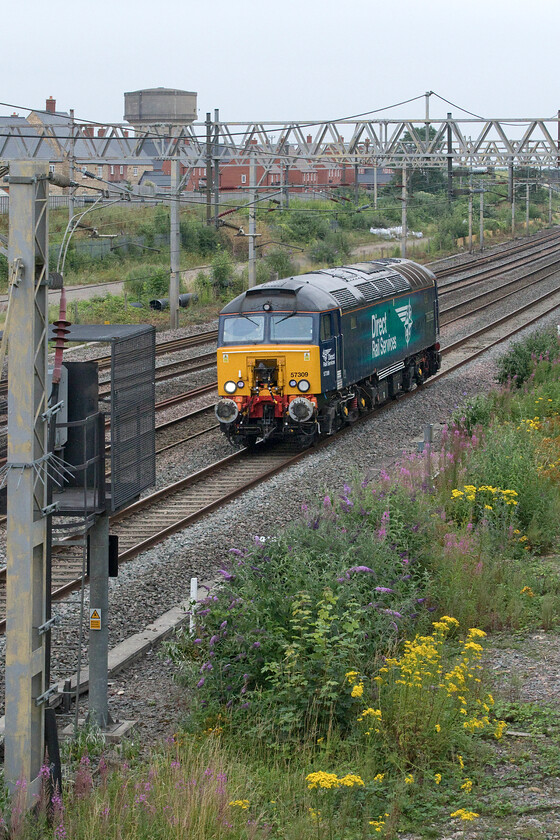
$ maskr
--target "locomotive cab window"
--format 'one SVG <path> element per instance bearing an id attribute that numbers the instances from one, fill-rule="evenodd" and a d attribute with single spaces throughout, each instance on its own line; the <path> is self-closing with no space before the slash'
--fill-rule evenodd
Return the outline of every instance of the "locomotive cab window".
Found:
<path id="1" fill-rule="evenodd" d="M 332 329 L 332 324 L 331 317 L 330 313 L 321 315 L 320 332 L 320 340 L 323 341 L 329 340 L 333 336 Z"/>
<path id="2" fill-rule="evenodd" d="M 286 314 L 282 315 L 274 315 L 270 317 L 270 342 L 299 342 L 310 343 L 313 338 L 313 317 L 310 315 L 297 315 Z"/>
<path id="3" fill-rule="evenodd" d="M 355 315 L 351 315 L 350 318 L 350 326 L 351 330 L 353 330 L 357 328 L 357 318 Z"/>
<path id="4" fill-rule="evenodd" d="M 264 337 L 264 329 L 265 319 L 263 315 L 237 316 L 223 318 L 223 343 L 229 343 L 258 342 L 262 342 Z"/>

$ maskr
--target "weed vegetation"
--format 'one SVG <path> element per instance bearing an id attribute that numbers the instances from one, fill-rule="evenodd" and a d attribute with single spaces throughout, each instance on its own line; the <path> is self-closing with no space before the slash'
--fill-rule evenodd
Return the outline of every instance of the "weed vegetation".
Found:
<path id="1" fill-rule="evenodd" d="M 439 827 L 475 822 L 482 814 L 505 814 L 503 798 L 488 796 L 487 765 L 510 720 L 559 737 L 555 714 L 492 698 L 482 665 L 486 635 L 497 630 L 519 633 L 557 628 L 560 615 L 560 578 L 546 558 L 558 547 L 560 503 L 560 346 L 551 333 L 543 333 L 516 347 L 503 359 L 499 370 L 513 371 L 498 390 L 468 402 L 451 419 L 436 450 L 410 455 L 372 483 L 356 475 L 302 508 L 302 516 L 277 535 L 256 535 L 250 545 L 232 548 L 219 585 L 192 611 L 196 632 L 181 631 L 165 647 L 192 702 L 185 726 L 147 760 L 123 756 L 115 766 L 93 737 L 68 753 L 66 790 L 49 804 L 44 793 L 32 818 L 23 816 L 21 788 L 5 811 L 6 837 L 90 838 L 102 832 L 108 838 L 256 840 L 262 838 L 352 840 L 395 836 L 404 830 L 437 837 Z M 533 365 L 521 384 L 514 362 L 528 353 Z M 542 766 L 556 772 L 558 763 L 542 749 Z"/>

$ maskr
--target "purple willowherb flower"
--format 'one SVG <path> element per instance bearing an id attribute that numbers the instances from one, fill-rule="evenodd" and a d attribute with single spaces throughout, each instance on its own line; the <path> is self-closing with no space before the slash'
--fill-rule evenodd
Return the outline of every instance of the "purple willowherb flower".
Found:
<path id="1" fill-rule="evenodd" d="M 203 640 L 199 638 L 193 640 L 193 644 L 201 644 Z"/>
<path id="2" fill-rule="evenodd" d="M 351 487 L 345 482 L 343 486 L 343 489 L 346 496 L 348 496 L 351 492 Z"/>
<path id="3" fill-rule="evenodd" d="M 376 586 L 374 591 L 381 593 L 392 593 L 395 591 L 392 589 L 387 587 L 383 587 L 379 586 L 377 588 Z"/>
<path id="4" fill-rule="evenodd" d="M 205 678 L 203 677 L 202 677 L 197 684 L 197 686 L 195 687 L 199 688 L 203 687 L 203 686 L 205 682 Z"/>
<path id="5" fill-rule="evenodd" d="M 248 702 L 246 702 L 240 705 L 241 710 L 242 709 L 246 709 L 250 707 L 250 703 Z"/>
<path id="6" fill-rule="evenodd" d="M 225 579 L 228 582 L 234 579 L 234 578 L 235 577 L 225 570 L 221 569 L 217 570 Z"/>
<path id="7" fill-rule="evenodd" d="M 214 635 L 210 638 L 209 645 L 212 646 L 219 640 L 219 636 L 215 635 Z"/>
<path id="8" fill-rule="evenodd" d="M 323 503 L 323 507 L 326 508 L 330 508 L 332 505 L 331 500 L 329 495 L 326 495 L 324 498 Z"/>
<path id="9" fill-rule="evenodd" d="M 241 550 L 234 548 L 232 548 L 228 551 L 231 553 L 237 556 L 243 556 L 243 552 Z"/>
<path id="10" fill-rule="evenodd" d="M 254 648 L 260 648 L 261 644 L 259 641 L 255 641 L 252 646 Z"/>
<path id="11" fill-rule="evenodd" d="M 377 535 L 379 539 L 381 539 L 385 537 L 387 533 L 386 529 L 383 527 L 377 531 Z"/>
<path id="12" fill-rule="evenodd" d="M 241 690 L 241 695 L 242 695 L 246 694 L 247 690 L 247 686 L 245 685 L 244 685 Z"/>
<path id="13" fill-rule="evenodd" d="M 416 599 L 416 602 L 419 603 L 423 603 L 427 600 L 424 596 L 423 598 L 420 598 Z"/>
<path id="14" fill-rule="evenodd" d="M 225 620 L 221 623 L 220 628 L 220 630 L 224 630 L 227 625 L 227 620 Z"/>
<path id="15" fill-rule="evenodd" d="M 389 609 L 384 609 L 380 611 L 386 615 L 390 615 L 397 618 L 402 618 L 402 615 L 397 611 Z"/>
<path id="16" fill-rule="evenodd" d="M 308 509 L 308 507 L 304 502 L 301 506 L 301 511 L 305 513 Z"/>
<path id="17" fill-rule="evenodd" d="M 205 662 L 201 667 L 200 672 L 207 671 L 205 670 L 209 671 L 213 669 L 213 667 L 211 663 L 209 662 Z"/>

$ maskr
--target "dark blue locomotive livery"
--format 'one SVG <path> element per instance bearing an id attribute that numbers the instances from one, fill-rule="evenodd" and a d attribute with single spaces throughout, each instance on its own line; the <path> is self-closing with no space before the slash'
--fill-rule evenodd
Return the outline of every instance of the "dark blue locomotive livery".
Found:
<path id="1" fill-rule="evenodd" d="M 307 443 L 318 434 L 331 434 L 363 413 L 436 373 L 440 366 L 437 282 L 431 270 L 405 259 L 384 259 L 319 271 L 264 284 L 242 293 L 221 311 L 218 342 L 218 388 L 223 398 L 215 408 L 222 429 L 231 440 L 249 444 L 257 439 L 297 437 Z"/>

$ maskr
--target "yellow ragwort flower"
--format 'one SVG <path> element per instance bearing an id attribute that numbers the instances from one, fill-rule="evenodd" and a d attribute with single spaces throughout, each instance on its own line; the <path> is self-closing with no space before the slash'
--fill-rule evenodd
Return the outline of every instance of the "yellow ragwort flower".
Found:
<path id="1" fill-rule="evenodd" d="M 468 811 L 464 809 L 459 809 L 451 814 L 451 818 L 459 818 L 463 820 L 468 821 L 478 818 L 479 814 L 474 812 Z"/>

